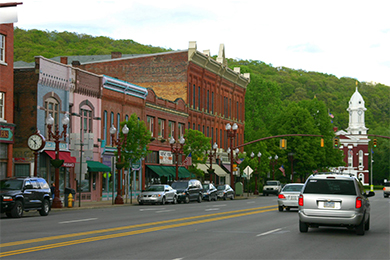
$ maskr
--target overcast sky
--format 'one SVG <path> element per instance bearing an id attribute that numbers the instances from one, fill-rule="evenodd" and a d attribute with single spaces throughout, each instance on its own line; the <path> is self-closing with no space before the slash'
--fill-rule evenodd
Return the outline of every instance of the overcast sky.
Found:
<path id="1" fill-rule="evenodd" d="M 180 50 L 187 49 L 189 41 L 196 41 L 199 51 L 210 50 L 212 55 L 217 55 L 220 43 L 225 45 L 226 58 L 259 60 L 272 65 L 332 74 L 338 77 L 349 77 L 368 82 L 378 82 L 390 86 L 390 0 L 384 0 L 306 0 L 170 0 L 58 0 L 20 0 L 24 4 L 17 7 L 18 21 L 15 26 L 24 29 L 35 29 L 61 32 L 65 31 L 96 36 L 106 36 L 115 39 L 130 39 L 142 44 Z M 0 0 L 0 2 L 15 2 L 18 0 Z"/>

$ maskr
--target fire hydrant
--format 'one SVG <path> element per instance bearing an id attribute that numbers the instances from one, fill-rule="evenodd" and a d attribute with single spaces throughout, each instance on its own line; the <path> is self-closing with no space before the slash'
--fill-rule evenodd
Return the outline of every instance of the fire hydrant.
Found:
<path id="1" fill-rule="evenodd" d="M 68 196 L 68 208 L 72 208 L 74 199 L 73 198 L 72 194 L 70 193 Z"/>

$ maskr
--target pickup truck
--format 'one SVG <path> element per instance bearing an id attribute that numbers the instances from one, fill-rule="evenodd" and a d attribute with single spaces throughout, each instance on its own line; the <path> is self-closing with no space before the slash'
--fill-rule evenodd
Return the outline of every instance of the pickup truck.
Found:
<path id="1" fill-rule="evenodd" d="M 384 198 L 385 198 L 389 197 L 390 193 L 390 182 L 386 182 L 384 183 L 383 194 Z"/>
<path id="2" fill-rule="evenodd" d="M 280 193 L 281 189 L 281 183 L 279 181 L 275 180 L 270 180 L 266 182 L 266 183 L 263 187 L 263 194 L 264 196 L 268 196 L 269 194 L 273 194 L 278 195 Z"/>

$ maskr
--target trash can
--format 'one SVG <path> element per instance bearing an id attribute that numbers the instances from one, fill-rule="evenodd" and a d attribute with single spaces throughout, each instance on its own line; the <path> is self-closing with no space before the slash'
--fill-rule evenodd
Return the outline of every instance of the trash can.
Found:
<path id="1" fill-rule="evenodd" d="M 235 183 L 235 194 L 236 196 L 240 196 L 243 195 L 243 184 L 242 182 L 239 182 Z"/>
<path id="2" fill-rule="evenodd" d="M 68 198 L 69 194 L 72 194 L 73 198 L 72 205 L 72 207 L 74 207 L 75 195 L 76 193 L 74 189 L 69 188 L 65 188 L 64 195 L 64 207 L 68 207 Z"/>

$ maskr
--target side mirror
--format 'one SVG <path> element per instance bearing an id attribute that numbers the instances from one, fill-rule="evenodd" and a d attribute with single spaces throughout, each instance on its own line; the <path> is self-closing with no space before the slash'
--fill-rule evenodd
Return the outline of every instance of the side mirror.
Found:
<path id="1" fill-rule="evenodd" d="M 371 197 L 375 196 L 375 192 L 371 191 L 367 194 L 367 197 Z"/>
<path id="2" fill-rule="evenodd" d="M 29 184 L 25 185 L 24 189 L 33 189 L 33 185 L 32 184 Z"/>

